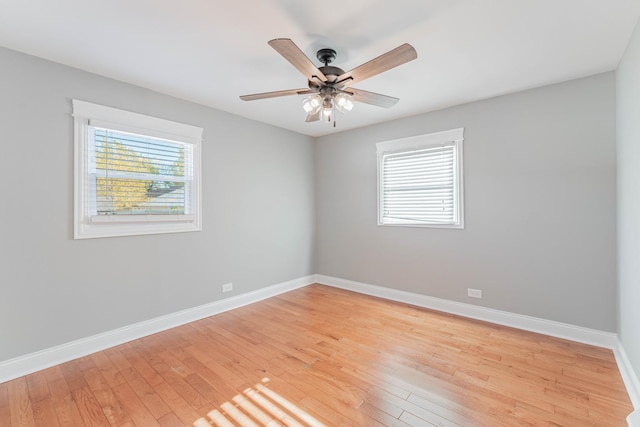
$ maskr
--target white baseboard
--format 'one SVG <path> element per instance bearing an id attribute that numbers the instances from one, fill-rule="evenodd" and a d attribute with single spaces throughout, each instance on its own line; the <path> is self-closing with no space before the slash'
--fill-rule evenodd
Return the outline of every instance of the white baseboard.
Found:
<path id="1" fill-rule="evenodd" d="M 240 295 L 184 310 L 78 340 L 8 360 L 0 361 L 0 383 L 7 381 L 114 346 L 191 322 L 253 303 L 286 292 L 314 283 L 314 276 L 306 276 Z"/>
<path id="2" fill-rule="evenodd" d="M 384 287 L 323 275 L 316 275 L 316 282 L 343 289 L 427 308 L 474 319 L 534 332 L 578 342 L 612 349 L 616 349 L 618 344 L 617 334 L 595 330 L 563 323 L 472 305 Z"/>
<path id="3" fill-rule="evenodd" d="M 634 414 L 637 413 L 636 418 L 636 425 L 640 427 L 640 380 L 629 360 L 622 344 L 619 341 L 617 346 L 614 350 L 615 357 L 622 377 L 633 405 L 636 410 Z"/>

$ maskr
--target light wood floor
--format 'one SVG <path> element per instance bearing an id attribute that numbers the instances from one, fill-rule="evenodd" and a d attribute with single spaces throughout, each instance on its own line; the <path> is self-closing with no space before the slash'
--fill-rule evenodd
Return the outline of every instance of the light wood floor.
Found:
<path id="1" fill-rule="evenodd" d="M 417 308 L 319 285 L 312 285 L 280 296 L 138 340 L 1 384 L 0 389 L 0 425 L 145 426 L 428 426 L 625 426 L 625 417 L 633 410 L 611 351 Z"/>

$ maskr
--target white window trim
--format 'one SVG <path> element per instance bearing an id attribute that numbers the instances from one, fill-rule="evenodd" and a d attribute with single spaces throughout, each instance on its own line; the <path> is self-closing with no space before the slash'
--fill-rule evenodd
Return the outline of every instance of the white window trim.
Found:
<path id="1" fill-rule="evenodd" d="M 449 130 L 388 141 L 382 142 L 376 144 L 377 154 L 377 188 L 378 226 L 443 228 L 464 229 L 464 193 L 463 166 L 463 150 L 464 128 L 458 128 Z M 382 203 L 383 199 L 382 176 L 383 156 L 390 153 L 409 151 L 426 147 L 439 145 L 446 143 L 454 143 L 456 150 L 456 172 L 454 176 L 455 181 L 454 186 L 454 202 L 457 207 L 457 222 L 449 224 L 409 223 L 387 223 L 383 222 L 383 218 Z"/>
<path id="2" fill-rule="evenodd" d="M 80 239 L 197 231 L 202 230 L 201 221 L 202 216 L 201 209 L 201 145 L 203 128 L 91 103 L 73 99 L 74 134 L 74 239 Z M 135 215 L 124 217 L 110 216 L 100 217 L 87 215 L 88 187 L 86 178 L 88 174 L 88 129 L 90 125 L 192 144 L 193 150 L 193 186 L 192 193 L 195 197 L 192 208 L 192 213 L 187 215 Z"/>

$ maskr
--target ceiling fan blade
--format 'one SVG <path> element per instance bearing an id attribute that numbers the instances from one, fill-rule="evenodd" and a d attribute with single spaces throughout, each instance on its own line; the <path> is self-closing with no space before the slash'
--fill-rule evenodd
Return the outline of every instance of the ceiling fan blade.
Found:
<path id="1" fill-rule="evenodd" d="M 288 61 L 311 81 L 317 78 L 322 82 L 327 82 L 327 77 L 321 72 L 292 40 L 284 38 L 270 40 L 268 44 L 284 57 Z"/>
<path id="2" fill-rule="evenodd" d="M 340 76 L 339 83 L 344 82 L 345 85 L 350 85 L 356 83 L 408 62 L 417 58 L 417 51 L 409 44 L 406 43 L 398 47 L 353 69 Z"/>
<path id="3" fill-rule="evenodd" d="M 348 88 L 343 91 L 348 94 L 352 94 L 353 98 L 353 101 L 355 101 L 386 108 L 389 108 L 395 105 L 399 100 L 399 98 L 392 97 L 359 89 L 352 88 Z"/>
<path id="4" fill-rule="evenodd" d="M 316 112 L 312 112 L 307 115 L 305 122 L 311 122 L 320 121 L 321 111 L 319 108 Z"/>
<path id="5" fill-rule="evenodd" d="M 262 93 L 253 94 L 240 96 L 241 100 L 248 101 L 279 97 L 285 96 L 296 95 L 301 95 L 314 93 L 316 92 L 306 88 L 296 89 L 278 91 Z"/>

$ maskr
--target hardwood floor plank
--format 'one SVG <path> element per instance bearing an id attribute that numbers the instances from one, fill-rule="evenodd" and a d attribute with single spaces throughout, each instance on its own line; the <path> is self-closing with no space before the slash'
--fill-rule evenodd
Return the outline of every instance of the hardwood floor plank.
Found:
<path id="1" fill-rule="evenodd" d="M 119 371 L 105 352 L 101 351 L 91 355 L 92 360 L 94 361 L 94 365 L 99 369 L 105 381 L 112 387 L 122 384 L 125 380 L 122 376 Z"/>
<path id="2" fill-rule="evenodd" d="M 164 382 L 162 376 L 150 365 L 146 361 L 145 359 L 132 348 L 128 347 L 122 351 L 122 353 L 129 363 L 131 367 L 137 371 L 145 380 L 148 383 L 153 387 Z M 122 372 L 128 368 L 124 368 L 119 371 Z"/>
<path id="3" fill-rule="evenodd" d="M 207 403 L 215 405 L 222 400 L 223 402 L 229 399 L 229 396 L 233 396 L 238 393 L 231 393 L 227 394 L 219 392 L 218 390 L 198 374 L 193 374 L 183 380 L 191 387 L 205 399 Z"/>
<path id="4" fill-rule="evenodd" d="M 35 426 L 35 422 L 33 414 L 31 401 L 29 397 L 26 378 L 22 377 L 7 383 L 7 394 L 8 394 L 11 423 L 12 426 Z"/>
<path id="5" fill-rule="evenodd" d="M 209 350 L 205 348 L 201 349 L 191 345 L 187 350 L 191 357 L 196 361 L 200 363 L 210 370 L 215 373 L 216 384 L 226 384 L 234 391 L 242 390 L 252 385 L 252 382 L 248 382 L 226 366 L 224 366 L 211 356 L 215 350 Z M 187 363 L 192 363 L 190 358 L 186 358 L 183 362 Z"/>
<path id="6" fill-rule="evenodd" d="M 122 353 L 123 350 L 127 348 L 125 343 L 122 345 L 118 346 L 107 349 L 103 351 L 108 358 L 117 370 L 120 371 L 131 368 L 131 364 L 127 359 Z"/>
<path id="7" fill-rule="evenodd" d="M 45 369 L 41 371 L 45 376 L 47 380 L 48 383 L 50 384 L 57 380 L 65 378 L 60 367 L 62 365 L 57 365 L 52 367 Z"/>
<path id="8" fill-rule="evenodd" d="M 406 410 L 419 416 L 422 416 L 420 414 L 424 414 L 424 418 L 428 420 L 434 420 L 436 425 L 441 426 L 464 426 L 469 424 L 471 421 L 456 413 L 428 400 L 412 394 L 406 401 L 414 405 L 421 410 L 419 414 L 408 409 Z"/>
<path id="9" fill-rule="evenodd" d="M 589 397 L 588 406 L 589 414 L 595 419 L 622 419 L 627 417 L 628 406 L 616 398 L 615 395 L 611 396 L 607 396 L 590 394 Z"/>
<path id="10" fill-rule="evenodd" d="M 154 365 L 154 369 L 159 373 L 167 384 L 168 384 L 194 408 L 200 408 L 209 406 L 209 401 L 206 399 L 199 393 L 177 373 L 170 367 L 162 362 L 158 364 Z"/>
<path id="11" fill-rule="evenodd" d="M 277 376 L 284 372 L 282 368 L 276 364 L 272 363 L 271 360 L 277 357 L 280 353 L 265 340 L 265 343 L 258 346 L 244 338 L 247 334 L 237 335 L 229 334 L 228 331 L 220 330 L 220 336 L 225 339 L 226 348 L 238 354 L 241 354 L 255 365 L 261 367 L 264 371 Z"/>
<path id="12" fill-rule="evenodd" d="M 9 399 L 8 392 L 7 388 L 8 382 L 3 382 L 5 383 L 0 383 L 0 409 L 9 407 Z"/>
<path id="13" fill-rule="evenodd" d="M 187 425 L 189 425 L 202 416 L 170 386 L 164 382 L 153 387 L 159 395 L 181 421 Z"/>
<path id="14" fill-rule="evenodd" d="M 500 427 L 527 426 L 624 426 L 626 416 L 633 410 L 611 350 L 482 322 L 320 285 L 312 285 L 86 356 L 0 385 L 0 425 L 77 426 L 235 426 L 374 426 L 397 427 L 420 426 L 475 426 Z"/>
<path id="15" fill-rule="evenodd" d="M 77 365 L 75 366 L 81 371 L 83 371 L 97 367 L 91 355 L 77 359 L 75 361 Z"/>
<path id="16" fill-rule="evenodd" d="M 128 383 L 124 383 L 113 388 L 114 394 L 125 409 L 126 413 L 137 426 L 152 427 L 159 425 L 156 419 L 146 407 L 131 388 Z"/>
<path id="17" fill-rule="evenodd" d="M 441 406 L 459 415 L 464 419 L 470 420 L 468 425 L 493 426 L 509 426 L 508 422 L 504 422 L 499 418 L 492 417 L 492 413 L 496 413 L 496 406 L 502 409 L 509 407 L 495 402 L 488 406 L 484 400 L 478 401 L 470 396 L 466 390 L 458 390 L 450 385 L 432 378 L 428 378 L 414 371 L 411 373 L 409 378 L 403 377 L 403 371 L 398 371 L 395 377 L 388 378 L 388 380 L 393 382 L 403 389 L 410 391 L 410 395 L 419 396 L 436 403 Z M 479 407 L 481 410 L 474 409 Z"/>
<path id="18" fill-rule="evenodd" d="M 185 425 L 173 412 L 169 412 L 160 418 L 158 420 L 159 425 L 162 427 L 184 427 Z"/>
<path id="19" fill-rule="evenodd" d="M 403 412 L 400 418 L 400 420 L 406 423 L 412 427 L 432 427 L 437 425 L 415 415 L 408 412 Z"/>
<path id="20" fill-rule="evenodd" d="M 127 382 L 131 388 L 149 411 L 156 419 L 158 419 L 172 411 L 157 394 L 153 388 L 132 368 L 130 368 L 131 376 L 127 378 Z"/>
<path id="21" fill-rule="evenodd" d="M 368 417 L 363 414 L 354 420 L 353 417 L 349 417 L 334 406 L 330 406 L 318 400 L 315 397 L 307 396 L 299 401 L 299 404 L 301 409 L 308 412 L 312 416 L 316 418 L 320 425 L 330 427 L 336 425 L 344 426 L 357 425 L 369 425 L 364 423 Z"/>
<path id="22" fill-rule="evenodd" d="M 206 395 L 201 393 L 203 396 L 208 397 L 210 402 L 214 403 L 226 401 L 239 392 L 235 389 L 227 384 L 223 373 L 222 377 L 219 371 L 213 370 L 206 366 L 195 358 L 190 357 L 184 360 L 184 364 L 196 372 L 184 379 L 196 389 L 206 390 Z"/>
<path id="23" fill-rule="evenodd" d="M 364 400 L 364 392 L 349 390 L 344 390 L 333 384 L 323 381 L 318 381 L 316 376 L 308 372 L 300 372 L 296 375 L 286 373 L 280 377 L 284 381 L 303 391 L 307 394 L 326 404 L 335 406 L 334 410 L 340 410 L 346 408 L 356 408 L 360 406 Z"/>
<path id="24" fill-rule="evenodd" d="M 375 388 L 365 395 L 365 402 L 367 405 L 372 406 L 381 411 L 395 418 L 399 418 L 403 411 L 403 409 L 400 402 L 404 402 L 404 399 L 398 397 L 393 395 L 386 395 L 392 397 L 392 399 L 386 398 L 385 397 L 384 393 L 377 392 Z"/>
<path id="25" fill-rule="evenodd" d="M 0 426 L 12 426 L 11 417 L 11 412 L 9 406 L 5 406 L 7 407 L 0 407 Z"/>
<path id="26" fill-rule="evenodd" d="M 102 410 L 101 406 L 88 386 L 72 391 L 73 398 L 79 411 L 81 416 L 84 421 L 84 425 L 89 426 L 109 426 L 110 424 Z"/>
<path id="27" fill-rule="evenodd" d="M 397 381 L 390 382 L 385 379 L 382 379 L 380 375 L 375 373 L 368 373 L 365 366 L 356 362 L 352 365 L 346 366 L 341 366 L 340 370 L 345 372 L 354 377 L 358 377 L 367 382 L 393 395 L 403 399 L 406 399 L 411 393 L 396 382 Z M 366 391 L 370 391 L 370 387 L 369 389 Z"/>
<path id="28" fill-rule="evenodd" d="M 63 374 L 65 381 L 68 385 L 68 389 L 72 392 L 76 390 L 87 386 L 86 381 L 79 367 L 80 365 L 74 360 L 60 365 L 61 370 Z"/>
<path id="29" fill-rule="evenodd" d="M 410 427 L 408 424 L 400 420 L 398 417 L 401 416 L 403 411 L 399 412 L 397 417 L 395 417 L 385 410 L 381 410 L 378 405 L 372 404 L 366 402 L 361 406 L 361 410 L 371 418 L 377 421 L 383 425 L 389 427 Z"/>
<path id="30" fill-rule="evenodd" d="M 52 398 L 52 404 L 55 408 L 58 421 L 61 426 L 83 426 L 84 422 L 82 418 L 68 386 L 64 378 L 62 378 L 49 383 L 49 388 Z"/>
<path id="31" fill-rule="evenodd" d="M 397 418 L 401 417 L 402 413 L 408 412 L 432 423 L 444 427 L 454 427 L 469 424 L 469 420 L 456 413 L 425 399 L 415 395 L 411 395 L 405 400 L 390 394 L 381 389 L 373 388 L 365 400 L 371 404 Z"/>
<path id="32" fill-rule="evenodd" d="M 36 426 L 47 427 L 56 427 L 60 426 L 51 397 L 46 397 L 32 403 L 33 407 L 32 407 Z M 0 419 L 0 425 L 4 425 Z"/>
<path id="33" fill-rule="evenodd" d="M 43 399 L 48 398 L 50 395 L 48 387 L 48 382 L 46 377 L 43 371 L 39 371 L 30 375 L 26 377 L 29 394 L 29 396 L 32 402 L 36 402 Z"/>
<path id="34" fill-rule="evenodd" d="M 228 340 L 216 335 L 212 333 L 207 337 L 211 340 L 209 345 L 214 348 L 217 356 L 216 359 L 229 370 L 237 374 L 237 376 L 245 380 L 245 386 L 260 380 L 263 376 L 276 375 L 268 370 L 269 363 L 256 363 L 246 356 L 245 352 L 236 353 L 226 344 Z M 276 369 L 281 370 L 281 368 Z"/>
<path id="35" fill-rule="evenodd" d="M 128 425 L 134 425 L 122 404 L 115 395 L 113 388 L 103 376 L 99 368 L 95 368 L 84 371 L 83 374 L 89 386 L 101 407 L 103 412 L 111 425 L 115 426 Z"/>

